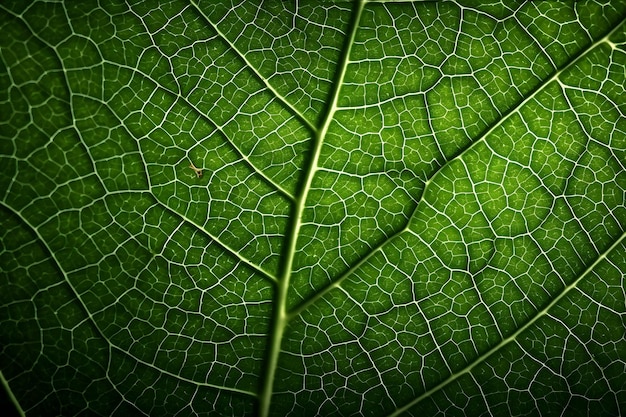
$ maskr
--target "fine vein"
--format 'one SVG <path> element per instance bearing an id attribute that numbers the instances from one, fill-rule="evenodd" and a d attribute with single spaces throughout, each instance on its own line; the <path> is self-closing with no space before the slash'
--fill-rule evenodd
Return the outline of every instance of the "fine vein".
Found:
<path id="1" fill-rule="evenodd" d="M 48 242 L 40 232 L 39 228 L 30 223 L 19 213 L 0 200 L 0 206 L 16 214 L 26 227 L 35 235 L 36 239 L 40 242 L 53 263 L 64 278 L 58 283 L 51 286 L 55 286 L 61 283 L 65 283 L 75 297 L 86 316 L 85 320 L 92 324 L 95 330 L 111 349 L 116 349 L 139 363 L 160 373 L 190 384 L 209 387 L 255 397 L 256 393 L 246 390 L 207 382 L 203 383 L 190 379 L 166 370 L 139 358 L 128 350 L 125 350 L 111 342 L 97 321 L 94 314 L 88 307 L 75 285 L 69 278 L 69 274 L 63 267 L 55 251 L 53 251 Z"/>
<path id="2" fill-rule="evenodd" d="M 316 130 L 315 126 L 300 112 L 292 106 L 286 98 L 271 85 L 268 79 L 266 79 L 235 45 L 208 17 L 199 6 L 196 0 L 191 0 L 190 2 L 207 23 L 229 47 L 230 50 L 234 52 L 259 79 L 272 94 L 288 108 L 292 111 L 297 118 L 301 121 L 312 131 Z"/>
<path id="3" fill-rule="evenodd" d="M 453 373 L 449 377 L 425 392 L 404 406 L 399 408 L 387 417 L 396 417 L 407 411 L 423 400 L 465 375 L 470 373 L 475 367 L 484 362 L 490 357 L 512 342 L 516 341 L 520 335 L 534 325 L 541 318 L 545 316 L 562 300 L 573 290 L 577 288 L 582 280 L 593 272 L 598 265 L 607 258 L 609 254 L 626 240 L 626 233 L 623 233 L 609 248 L 598 256 L 595 261 L 582 272 L 579 277 L 568 285 L 546 306 L 538 312 L 514 333 L 500 341 L 500 342 L 478 357 L 459 372 Z"/>

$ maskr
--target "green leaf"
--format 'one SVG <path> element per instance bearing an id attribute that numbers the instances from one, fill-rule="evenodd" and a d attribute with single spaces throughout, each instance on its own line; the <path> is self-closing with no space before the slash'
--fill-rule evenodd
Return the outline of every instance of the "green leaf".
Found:
<path id="1" fill-rule="evenodd" d="M 203 415 L 316 416 L 626 415 L 626 5 L 622 0 L 572 1 L 275 1 L 175 0 L 159 2 L 3 1 L 0 8 L 0 377 L 8 399 L 21 415 L 186 416 Z"/>

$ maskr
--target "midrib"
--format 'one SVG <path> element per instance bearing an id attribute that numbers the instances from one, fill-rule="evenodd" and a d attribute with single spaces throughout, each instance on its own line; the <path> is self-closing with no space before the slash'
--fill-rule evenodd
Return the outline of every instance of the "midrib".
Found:
<path id="1" fill-rule="evenodd" d="M 302 218 L 308 194 L 311 188 L 313 178 L 317 170 L 322 146 L 332 120 L 336 111 L 340 92 L 346 72 L 349 61 L 350 52 L 356 36 L 362 11 L 366 0 L 355 0 L 354 8 L 342 54 L 338 64 L 337 73 L 325 112 L 319 128 L 315 129 L 310 157 L 307 162 L 303 184 L 296 196 L 295 205 L 290 219 L 290 223 L 286 237 L 286 246 L 281 262 L 281 269 L 276 287 L 276 294 L 274 298 L 274 312 L 266 362 L 265 373 L 261 379 L 262 383 L 259 398 L 259 417 L 268 417 L 274 388 L 274 381 L 282 339 L 289 320 L 287 312 L 287 298 L 297 246 L 297 241 L 302 223 Z"/>

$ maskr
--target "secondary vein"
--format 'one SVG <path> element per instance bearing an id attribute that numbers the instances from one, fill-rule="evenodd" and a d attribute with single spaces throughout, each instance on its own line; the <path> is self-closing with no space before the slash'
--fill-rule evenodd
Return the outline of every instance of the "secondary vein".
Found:
<path id="1" fill-rule="evenodd" d="M 230 48 L 259 79 L 270 92 L 281 102 L 286 106 L 286 108 L 291 110 L 296 117 L 308 127 L 311 131 L 315 131 L 316 127 L 299 111 L 277 90 L 270 84 L 269 80 L 262 75 L 257 69 L 236 46 L 209 18 L 202 10 L 199 6 L 196 0 L 191 0 L 190 3 L 198 12 L 203 17 L 206 22 Z"/>

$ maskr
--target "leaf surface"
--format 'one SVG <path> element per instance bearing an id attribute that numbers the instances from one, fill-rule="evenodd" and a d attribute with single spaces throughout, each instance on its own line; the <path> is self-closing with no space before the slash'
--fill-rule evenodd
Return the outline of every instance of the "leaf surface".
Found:
<path id="1" fill-rule="evenodd" d="M 614 416 L 626 413 L 626 8 L 619 0 L 572 2 L 221 1 L 193 0 L 160 2 L 4 2 L 0 7 L 0 338 L 0 380 L 19 413 L 29 415 L 281 416 L 570 415 Z"/>

